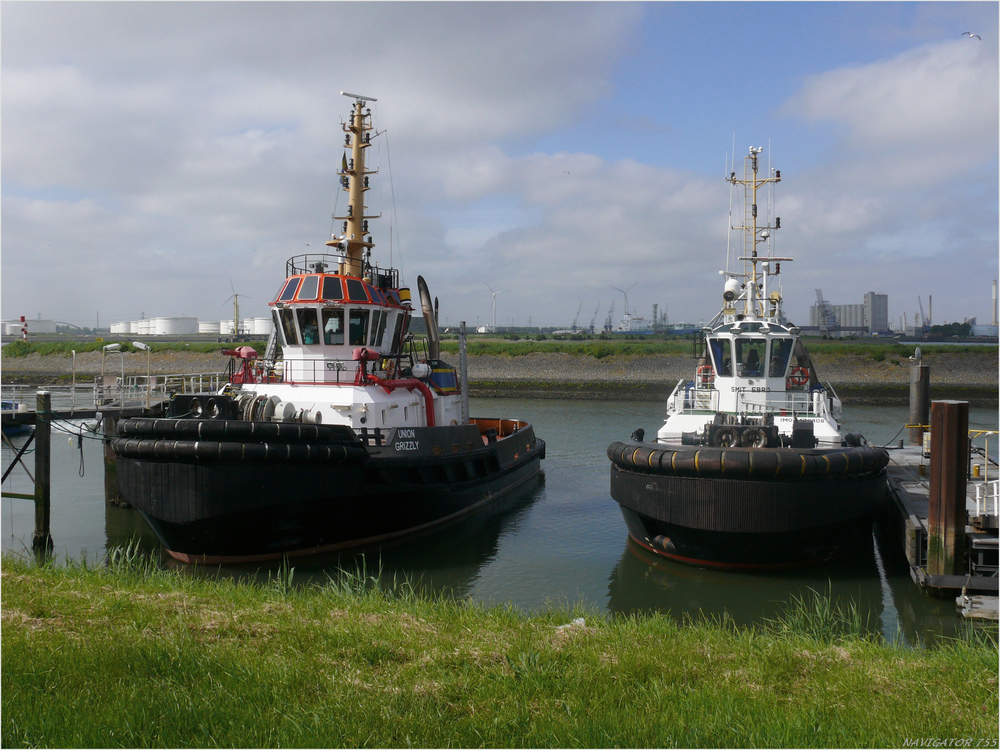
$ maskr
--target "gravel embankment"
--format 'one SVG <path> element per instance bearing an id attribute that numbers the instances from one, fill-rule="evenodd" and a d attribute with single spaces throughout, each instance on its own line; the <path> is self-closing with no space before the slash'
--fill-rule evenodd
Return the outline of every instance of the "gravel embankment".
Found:
<path id="1" fill-rule="evenodd" d="M 566 397 L 663 398 L 679 380 L 692 378 L 695 366 L 693 358 L 663 355 L 610 357 L 603 359 L 565 354 L 534 353 L 521 356 L 469 356 L 470 389 L 475 396 Z M 831 382 L 841 395 L 850 394 L 851 401 L 907 400 L 910 368 L 907 360 L 876 361 L 862 354 L 816 355 L 813 359 L 822 380 Z M 924 362 L 930 366 L 932 397 L 970 398 L 979 401 L 996 401 L 998 392 L 998 355 L 934 352 L 925 355 Z M 0 363 L 3 383 L 40 384 L 69 380 L 75 367 L 71 355 L 31 355 L 20 358 L 3 357 Z M 152 375 L 222 372 L 229 361 L 224 355 L 177 352 L 153 353 L 149 365 Z M 75 365 L 77 382 L 86 382 L 101 373 L 102 359 L 100 351 L 78 354 Z M 125 375 L 138 375 L 146 373 L 146 356 L 140 352 L 124 354 Z M 104 360 L 105 373 L 114 374 L 121 371 L 122 361 L 120 355 L 108 355 Z M 457 354 L 447 358 L 457 365 Z"/>

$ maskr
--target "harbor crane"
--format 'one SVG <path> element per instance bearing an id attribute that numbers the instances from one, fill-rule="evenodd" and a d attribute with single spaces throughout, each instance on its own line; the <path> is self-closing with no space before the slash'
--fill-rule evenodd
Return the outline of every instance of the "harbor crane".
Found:
<path id="1" fill-rule="evenodd" d="M 571 327 L 572 332 L 576 332 L 578 329 L 578 322 L 583 303 L 581 302 L 578 308 L 576 315 L 573 320 Z"/>
<path id="2" fill-rule="evenodd" d="M 925 316 L 921 297 L 918 295 L 918 303 L 920 314 L 920 319 L 919 323 L 923 331 L 925 332 L 929 331 L 932 325 L 930 307 L 932 298 L 929 296 L 929 305 L 928 314 Z"/>
<path id="3" fill-rule="evenodd" d="M 610 306 L 604 326 L 604 332 L 611 332 L 613 329 L 613 315 L 615 304 L 615 299 L 613 299 Z"/>
<path id="4" fill-rule="evenodd" d="M 823 297 L 821 289 L 816 288 L 817 302 L 817 309 L 819 329 L 821 336 L 828 336 L 832 330 L 839 330 L 839 322 L 829 303 Z"/>
<path id="5" fill-rule="evenodd" d="M 592 335 L 595 331 L 596 320 L 599 312 L 601 302 L 598 302 L 594 315 L 592 317 L 591 322 L 589 327 L 589 331 Z"/>

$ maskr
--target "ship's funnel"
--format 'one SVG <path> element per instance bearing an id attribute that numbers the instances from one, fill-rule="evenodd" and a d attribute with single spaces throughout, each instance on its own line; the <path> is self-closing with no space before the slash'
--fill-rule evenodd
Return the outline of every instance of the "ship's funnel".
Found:
<path id="1" fill-rule="evenodd" d="M 436 316 L 432 300 L 427 285 L 422 276 L 417 276 L 417 284 L 425 326 L 427 330 L 428 342 L 428 348 L 430 359 L 435 360 L 439 359 L 440 347 L 440 341 Z"/>

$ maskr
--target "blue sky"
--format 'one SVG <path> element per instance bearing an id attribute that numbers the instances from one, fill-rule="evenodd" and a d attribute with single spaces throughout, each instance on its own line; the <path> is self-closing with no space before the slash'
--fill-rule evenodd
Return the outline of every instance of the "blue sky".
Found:
<path id="1" fill-rule="evenodd" d="M 87 325 L 158 316 L 227 317 L 230 284 L 244 296 L 244 315 L 261 315 L 281 284 L 286 257 L 322 247 L 330 232 L 347 90 L 379 98 L 372 106 L 380 131 L 369 209 L 384 215 L 374 226 L 378 263 L 395 262 L 411 284 L 421 273 L 441 301 L 442 322 L 488 323 L 492 289 L 511 290 L 497 299 L 497 323 L 568 325 L 582 303 L 582 321 L 624 299 L 611 287 L 628 288 L 632 312 L 648 317 L 655 302 L 675 320 L 707 320 L 719 308 L 729 197 L 724 165 L 752 145 L 769 147 L 771 164 L 783 172 L 775 197 L 783 225 L 774 249 L 797 260 L 783 270 L 786 313 L 804 324 L 817 287 L 835 304 L 859 303 L 867 291 L 887 292 L 893 324 L 933 296 L 934 322 L 990 317 L 990 284 L 998 274 L 998 5 L 994 3 L 186 3 L 5 2 L 0 5 L 0 166 L 2 197 L 0 306 L 4 320 L 23 314 Z M 364 55 L 351 55 L 347 42 L 356 35 L 365 40 Z"/>

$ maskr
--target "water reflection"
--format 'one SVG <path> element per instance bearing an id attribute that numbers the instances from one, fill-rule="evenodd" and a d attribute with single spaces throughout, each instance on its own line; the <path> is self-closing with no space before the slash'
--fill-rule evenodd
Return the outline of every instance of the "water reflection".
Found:
<path id="1" fill-rule="evenodd" d="M 853 554 L 815 566 L 781 571 L 738 573 L 697 568 L 657 557 L 627 538 L 621 557 L 608 578 L 609 612 L 625 615 L 663 613 L 681 620 L 700 615 L 713 619 L 726 617 L 740 627 L 760 625 L 780 617 L 792 600 L 809 601 L 814 594 L 828 596 L 841 608 L 855 607 L 868 632 L 904 646 L 927 645 L 940 637 L 954 637 L 964 625 L 956 615 L 954 599 L 935 601 L 910 582 L 905 558 L 894 551 L 879 526 L 873 525 L 871 546 L 854 550 Z"/>

